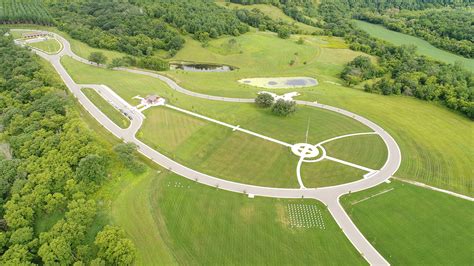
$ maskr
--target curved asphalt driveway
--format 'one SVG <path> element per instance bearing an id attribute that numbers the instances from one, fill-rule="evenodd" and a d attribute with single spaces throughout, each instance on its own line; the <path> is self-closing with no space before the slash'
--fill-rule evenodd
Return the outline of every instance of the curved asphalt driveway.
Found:
<path id="1" fill-rule="evenodd" d="M 394 139 L 381 127 L 367 119 L 351 112 L 334 107 L 307 101 L 296 101 L 297 104 L 330 110 L 357 120 L 370 128 L 384 140 L 388 150 L 388 158 L 384 166 L 369 178 L 336 186 L 311 189 L 291 189 L 264 187 L 245 184 L 225 180 L 196 171 L 168 158 L 134 137 L 143 123 L 144 116 L 107 87 L 93 84 L 89 85 L 79 85 L 72 79 L 60 62 L 62 56 L 67 55 L 81 62 L 89 64 L 94 64 L 74 54 L 71 49 L 68 41 L 57 34 L 52 34 L 63 44 L 63 48 L 57 55 L 49 55 L 33 48 L 34 52 L 51 63 L 69 89 L 83 107 L 100 123 L 113 134 L 127 142 L 131 142 L 136 144 L 140 153 L 162 166 L 182 176 L 203 184 L 234 192 L 250 194 L 267 197 L 282 198 L 310 198 L 318 200 L 325 204 L 336 221 L 353 245 L 371 265 L 390 265 L 365 238 L 352 221 L 339 203 L 339 197 L 345 194 L 362 190 L 375 186 L 389 179 L 397 170 L 401 161 L 401 154 L 398 146 Z M 120 128 L 96 107 L 80 90 L 84 87 L 93 88 L 104 96 L 108 101 L 112 102 L 127 112 L 131 119 L 131 124 L 129 128 L 125 129 Z M 195 97 L 219 101 L 251 103 L 254 99 L 220 97 L 207 95 L 186 90 L 167 77 L 158 74 L 140 70 L 119 68 L 119 70 L 155 77 L 163 81 L 176 91 Z"/>

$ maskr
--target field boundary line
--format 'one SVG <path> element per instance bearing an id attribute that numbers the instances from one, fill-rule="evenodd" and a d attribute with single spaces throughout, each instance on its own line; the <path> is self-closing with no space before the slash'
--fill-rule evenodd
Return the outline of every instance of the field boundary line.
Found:
<path id="1" fill-rule="evenodd" d="M 411 184 L 416 186 L 425 188 L 451 195 L 452 196 L 456 197 L 470 201 L 474 201 L 474 198 L 470 197 L 466 195 L 461 194 L 451 191 L 435 187 L 419 182 L 405 179 L 393 176 L 392 178 L 403 182 Z"/>
<path id="2" fill-rule="evenodd" d="M 395 189 L 393 188 L 389 188 L 391 189 L 387 189 L 370 196 L 364 198 L 360 200 L 353 202 L 351 202 L 351 205 L 355 205 L 356 204 L 372 198 L 383 194 L 391 191 Z"/>

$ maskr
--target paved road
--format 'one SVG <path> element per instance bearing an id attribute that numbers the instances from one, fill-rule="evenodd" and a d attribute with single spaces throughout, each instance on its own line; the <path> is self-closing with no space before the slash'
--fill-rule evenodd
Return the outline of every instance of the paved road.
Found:
<path id="1" fill-rule="evenodd" d="M 33 51 L 51 63 L 71 92 L 81 105 L 111 133 L 127 142 L 131 142 L 136 144 L 140 153 L 162 166 L 184 177 L 206 185 L 238 193 L 244 193 L 267 197 L 282 198 L 309 198 L 319 200 L 325 204 L 336 221 L 350 241 L 355 247 L 371 265 L 390 265 L 385 259 L 366 239 L 351 220 L 340 204 L 339 199 L 342 195 L 367 189 L 383 182 L 390 178 L 397 170 L 401 161 L 401 154 L 398 146 L 394 139 L 381 127 L 369 120 L 356 114 L 339 108 L 307 101 L 295 101 L 300 105 L 304 105 L 333 111 L 352 118 L 368 126 L 384 140 L 388 150 L 388 158 L 385 164 L 379 171 L 369 178 L 336 186 L 313 189 L 289 189 L 265 187 L 244 184 L 225 180 L 196 171 L 178 163 L 163 155 L 134 137 L 143 123 L 144 116 L 129 104 L 107 87 L 93 84 L 87 85 L 76 84 L 59 61 L 62 56 L 67 55 L 84 63 L 90 64 L 92 63 L 74 54 L 71 49 L 69 42 L 59 35 L 53 34 L 63 45 L 63 49 L 57 55 L 49 55 L 33 48 Z M 90 87 L 97 90 L 108 100 L 119 106 L 128 113 L 131 118 L 131 124 L 129 128 L 125 129 L 120 128 L 96 107 L 80 90 L 84 87 Z M 176 91 L 195 97 L 219 101 L 252 103 L 254 99 L 220 97 L 207 95 L 190 91 L 183 88 L 170 79 L 161 75 L 140 70 L 119 68 L 120 70 L 154 77 L 163 81 Z"/>

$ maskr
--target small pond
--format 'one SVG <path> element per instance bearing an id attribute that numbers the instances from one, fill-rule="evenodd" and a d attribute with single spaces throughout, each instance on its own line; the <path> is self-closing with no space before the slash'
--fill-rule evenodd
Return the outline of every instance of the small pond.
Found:
<path id="1" fill-rule="evenodd" d="M 284 88 L 295 88 L 310 87 L 318 85 L 318 81 L 316 79 L 309 77 L 275 77 L 271 78 L 252 78 L 242 79 L 238 82 L 245 84 L 258 87 L 275 89 Z"/>
<path id="2" fill-rule="evenodd" d="M 174 63 L 170 63 L 170 69 L 173 70 L 179 69 L 181 70 L 193 72 L 226 72 L 231 71 L 236 69 L 237 68 L 230 66 L 226 65 L 210 64 L 198 63 L 172 62 Z"/>

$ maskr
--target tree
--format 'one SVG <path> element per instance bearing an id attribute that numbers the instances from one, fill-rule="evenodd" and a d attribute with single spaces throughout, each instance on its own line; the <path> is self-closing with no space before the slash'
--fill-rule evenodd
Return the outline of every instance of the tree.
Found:
<path id="1" fill-rule="evenodd" d="M 95 154 L 91 154 L 81 159 L 78 166 L 76 170 L 76 176 L 78 180 L 83 181 L 93 181 L 99 183 L 106 177 L 107 171 L 106 167 L 107 167 L 106 163 L 107 163 L 105 159 L 101 156 Z"/>
<path id="2" fill-rule="evenodd" d="M 255 101 L 256 105 L 263 108 L 267 108 L 272 106 L 274 102 L 274 100 L 273 96 L 267 93 L 259 93 L 256 98 Z"/>
<path id="3" fill-rule="evenodd" d="M 283 38 L 281 39 L 286 39 L 290 37 L 290 33 L 291 33 L 288 27 L 280 27 L 278 31 L 277 30 L 278 37 Z"/>
<path id="4" fill-rule="evenodd" d="M 90 61 L 96 63 L 97 65 L 106 63 L 107 59 L 107 57 L 101 52 L 91 52 L 88 58 L 89 60 Z"/>
<path id="5" fill-rule="evenodd" d="M 102 231 L 98 233 L 95 240 L 95 244 L 98 248 L 98 257 L 104 260 L 109 264 L 114 265 L 130 265 L 134 262 L 136 255 L 136 250 L 134 245 L 132 241 L 126 238 L 124 231 L 118 227 L 114 226 L 106 225 Z"/>
<path id="6" fill-rule="evenodd" d="M 272 113 L 273 113 L 279 116 L 287 116 L 292 113 L 296 111 L 296 103 L 293 101 L 287 101 L 282 99 L 278 99 L 275 104 L 274 103 L 271 109 Z"/>
<path id="7" fill-rule="evenodd" d="M 138 160 L 135 155 L 136 151 L 137 148 L 135 144 L 131 143 L 122 143 L 122 144 L 115 145 L 114 150 L 117 154 L 119 158 L 124 164 L 124 165 L 132 171 L 136 173 L 142 173 L 145 169 L 144 165 L 140 162 Z"/>

